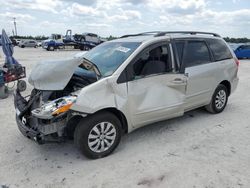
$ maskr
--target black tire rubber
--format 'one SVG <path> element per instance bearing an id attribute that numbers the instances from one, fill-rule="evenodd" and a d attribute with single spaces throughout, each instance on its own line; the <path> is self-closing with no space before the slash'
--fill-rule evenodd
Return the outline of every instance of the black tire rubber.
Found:
<path id="1" fill-rule="evenodd" d="M 48 48 L 48 51 L 54 51 L 56 49 L 52 46 L 48 46 L 47 50 Z"/>
<path id="2" fill-rule="evenodd" d="M 119 119 L 113 114 L 109 112 L 100 112 L 95 114 L 88 117 L 82 119 L 77 126 L 74 133 L 74 140 L 75 144 L 80 151 L 88 158 L 92 159 L 96 159 L 104 157 L 110 154 L 115 150 L 119 143 L 121 138 L 121 123 Z M 103 152 L 99 153 L 93 151 L 89 148 L 88 143 L 88 136 L 92 128 L 97 124 L 104 121 L 106 121 L 111 123 L 115 126 L 116 132 L 116 137 L 114 142 L 112 146 L 107 150 Z"/>
<path id="3" fill-rule="evenodd" d="M 24 44 L 23 46 L 22 44 L 21 48 L 25 48 Z"/>
<path id="4" fill-rule="evenodd" d="M 18 80 L 17 85 L 17 89 L 21 92 L 25 91 L 27 87 L 27 85 L 25 81 L 23 80 Z"/>
<path id="5" fill-rule="evenodd" d="M 229 94 L 228 90 L 225 85 L 221 84 L 219 84 L 217 88 L 216 88 L 211 100 L 209 104 L 205 106 L 205 109 L 209 112 L 213 114 L 216 114 L 222 112 L 225 108 L 227 104 L 228 98 L 228 92 Z M 220 90 L 224 90 L 226 94 L 226 101 L 224 106 L 220 109 L 217 108 L 215 104 L 216 95 L 217 95 Z"/>
<path id="6" fill-rule="evenodd" d="M 0 99 L 4 99 L 8 97 L 9 93 L 8 92 L 8 87 L 4 85 L 2 86 L 0 86 Z"/>

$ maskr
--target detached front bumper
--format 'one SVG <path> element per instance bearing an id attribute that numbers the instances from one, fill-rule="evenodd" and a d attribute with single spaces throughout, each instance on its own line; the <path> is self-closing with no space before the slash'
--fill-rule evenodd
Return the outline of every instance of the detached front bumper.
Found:
<path id="1" fill-rule="evenodd" d="M 44 144 L 45 142 L 40 135 L 41 134 L 37 131 L 36 131 L 31 128 L 30 128 L 24 124 L 18 115 L 16 115 L 16 120 L 18 127 L 18 128 L 23 135 L 28 138 L 33 140 L 39 144 Z"/>
<path id="2" fill-rule="evenodd" d="M 40 144 L 56 142 L 61 142 L 65 141 L 63 133 L 65 120 L 61 121 L 53 122 L 52 123 L 48 122 L 43 123 L 41 119 L 32 116 L 31 112 L 32 108 L 32 104 L 36 102 L 36 101 L 39 97 L 36 98 L 36 95 L 31 96 L 29 100 L 28 101 L 23 97 L 21 96 L 20 92 L 16 91 L 14 94 L 14 103 L 16 111 L 16 121 L 18 128 L 23 135 L 28 138 Z M 59 130 L 61 134 L 57 134 Z"/>

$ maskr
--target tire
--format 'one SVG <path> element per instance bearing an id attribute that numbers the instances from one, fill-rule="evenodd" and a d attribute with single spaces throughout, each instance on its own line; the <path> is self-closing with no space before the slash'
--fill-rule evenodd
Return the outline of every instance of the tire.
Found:
<path id="1" fill-rule="evenodd" d="M 52 46 L 48 46 L 48 51 L 54 51 L 55 48 Z"/>
<path id="2" fill-rule="evenodd" d="M 23 80 L 18 80 L 17 85 L 17 89 L 21 92 L 25 91 L 27 87 L 27 85 L 25 81 Z"/>
<path id="3" fill-rule="evenodd" d="M 114 114 L 107 112 L 100 112 L 85 118 L 83 118 L 77 126 L 74 133 L 74 140 L 75 144 L 78 148 L 87 158 L 94 159 L 101 158 L 106 156 L 112 153 L 118 145 L 120 141 L 121 137 L 121 124 L 118 118 Z M 100 133 L 103 131 L 104 135 Z M 103 126 L 103 129 L 100 127 Z M 110 144 L 110 146 L 107 145 Z"/>
<path id="4" fill-rule="evenodd" d="M 0 99 L 4 99 L 8 97 L 8 87 L 4 85 L 2 86 L 0 86 Z"/>
<path id="5" fill-rule="evenodd" d="M 223 84 L 219 84 L 217 88 L 216 88 L 211 100 L 211 102 L 207 105 L 205 107 L 207 111 L 213 114 L 215 114 L 219 113 L 223 111 L 227 104 L 228 98 L 228 93 L 229 93 L 227 88 Z"/>
<path id="6" fill-rule="evenodd" d="M 22 44 L 21 48 L 25 48 L 24 44 L 23 46 Z"/>
<path id="7" fill-rule="evenodd" d="M 37 48 L 39 46 L 35 45 L 34 48 Z"/>

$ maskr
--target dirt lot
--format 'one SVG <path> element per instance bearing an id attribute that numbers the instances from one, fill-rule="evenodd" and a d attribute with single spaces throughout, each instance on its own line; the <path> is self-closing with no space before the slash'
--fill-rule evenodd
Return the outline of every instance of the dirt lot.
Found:
<path id="1" fill-rule="evenodd" d="M 39 145 L 21 135 L 17 128 L 15 121 L 15 113 L 12 94 L 8 98 L 0 101 L 0 185 L 5 185 L 9 187 L 44 187 L 48 188 L 67 187 L 96 188 L 160 187 L 195 188 L 233 188 L 250 187 L 250 89 L 250 60 L 241 60 L 239 74 L 240 82 L 236 91 L 230 96 L 228 106 L 222 114 L 212 115 L 201 109 L 190 112 L 179 118 L 151 125 L 140 129 L 128 135 L 124 136 L 118 148 L 111 156 L 97 160 L 89 160 L 80 154 L 71 142 L 60 144 Z M 28 75 L 37 61 L 44 59 L 65 58 L 79 51 L 60 51 L 48 52 L 41 49 L 21 49 L 16 46 L 14 55 L 19 62 L 26 66 Z M 0 64 L 4 58 L 0 57 Z M 31 88 L 29 87 L 27 93 Z"/>

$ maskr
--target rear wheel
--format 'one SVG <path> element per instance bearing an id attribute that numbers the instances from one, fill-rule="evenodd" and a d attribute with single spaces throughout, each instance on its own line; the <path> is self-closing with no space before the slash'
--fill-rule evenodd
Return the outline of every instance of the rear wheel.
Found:
<path id="1" fill-rule="evenodd" d="M 116 116 L 111 113 L 107 112 L 101 112 L 88 117 L 83 119 L 77 126 L 75 130 L 74 137 L 75 144 L 86 157 L 93 159 L 101 158 L 106 156 L 112 153 L 118 145 L 120 141 L 121 137 L 121 124 L 119 120 Z"/>
<path id="2" fill-rule="evenodd" d="M 48 51 L 54 51 L 55 47 L 54 49 L 54 46 L 48 46 Z"/>
<path id="3" fill-rule="evenodd" d="M 223 111 L 227 104 L 228 98 L 228 91 L 226 87 L 224 85 L 220 84 L 219 84 L 215 91 L 213 95 L 210 103 L 206 106 L 205 107 L 207 111 L 214 114 L 219 113 Z"/>

